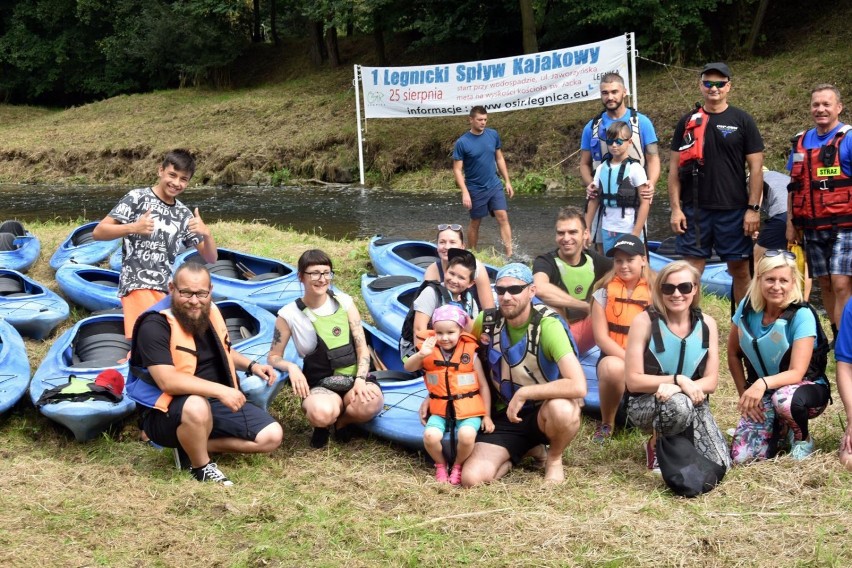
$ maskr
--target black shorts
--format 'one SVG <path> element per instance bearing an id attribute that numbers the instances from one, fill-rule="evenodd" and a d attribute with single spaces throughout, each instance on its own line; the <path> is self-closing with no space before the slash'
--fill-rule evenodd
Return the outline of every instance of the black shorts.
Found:
<path id="1" fill-rule="evenodd" d="M 523 420 L 519 423 L 514 423 L 508 420 L 505 410 L 498 412 L 492 417 L 495 427 L 491 434 L 480 431 L 477 436 L 476 442 L 492 444 L 505 448 L 509 453 L 511 461 L 515 465 L 521 461 L 530 449 L 541 444 L 548 444 L 549 440 L 539 428 L 538 423 L 538 416 L 541 405 L 521 412 L 518 416 Z"/>
<path id="2" fill-rule="evenodd" d="M 213 416 L 213 428 L 209 438 L 237 438 L 245 440 L 254 440 L 261 431 L 276 420 L 264 410 L 248 402 L 238 411 L 234 412 L 223 404 L 217 399 L 208 399 Z M 147 410 L 142 418 L 141 427 L 151 440 L 160 446 L 174 448 L 179 446 L 176 430 L 181 423 L 182 409 L 189 395 L 174 397 L 165 413 L 159 410 L 153 409 Z"/>

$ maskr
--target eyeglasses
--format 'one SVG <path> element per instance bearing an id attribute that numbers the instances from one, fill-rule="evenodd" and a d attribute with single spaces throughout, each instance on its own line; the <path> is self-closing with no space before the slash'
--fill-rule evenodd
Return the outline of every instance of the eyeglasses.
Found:
<path id="1" fill-rule="evenodd" d="M 311 281 L 320 281 L 321 279 L 332 280 L 334 279 L 334 271 L 312 271 L 303 273 L 309 277 Z"/>
<path id="2" fill-rule="evenodd" d="M 194 291 L 186 289 L 177 290 L 181 298 L 189 299 L 195 296 L 200 299 L 206 299 L 210 294 L 210 290 L 202 290 Z"/>
<path id="3" fill-rule="evenodd" d="M 498 296 L 504 296 L 507 292 L 511 295 L 516 295 L 521 293 L 525 289 L 530 285 L 528 284 L 524 284 L 522 285 L 517 285 L 503 286 L 495 285 L 494 289 Z"/>
<path id="4" fill-rule="evenodd" d="M 620 146 L 630 140 L 628 139 L 617 138 L 615 139 L 607 139 L 605 143 L 609 146 L 614 145 Z"/>
<path id="5" fill-rule="evenodd" d="M 669 283 L 665 283 L 661 285 L 661 292 L 665 295 L 673 295 L 677 291 L 684 295 L 688 294 L 692 292 L 695 286 L 692 282 L 683 282 L 676 285 Z"/>
<path id="6" fill-rule="evenodd" d="M 462 230 L 462 226 L 459 224 L 439 224 L 437 227 L 438 231 L 443 231 L 447 230 L 460 231 Z"/>
<path id="7" fill-rule="evenodd" d="M 705 88 L 710 89 L 714 87 L 721 89 L 725 87 L 729 82 L 728 80 L 713 81 L 705 80 L 701 82 Z"/>
<path id="8" fill-rule="evenodd" d="M 792 252 L 787 250 L 779 249 L 777 250 L 766 250 L 763 256 L 769 258 L 781 255 L 786 258 L 792 260 L 796 260 L 796 255 Z"/>

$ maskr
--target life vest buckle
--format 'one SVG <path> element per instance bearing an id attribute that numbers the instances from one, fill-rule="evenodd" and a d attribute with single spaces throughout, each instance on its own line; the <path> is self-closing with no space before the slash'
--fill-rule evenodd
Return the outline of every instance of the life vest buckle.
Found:
<path id="1" fill-rule="evenodd" d="M 828 184 L 830 180 L 824 179 L 818 181 L 818 189 L 822 191 L 823 190 L 827 190 L 831 189 Z"/>

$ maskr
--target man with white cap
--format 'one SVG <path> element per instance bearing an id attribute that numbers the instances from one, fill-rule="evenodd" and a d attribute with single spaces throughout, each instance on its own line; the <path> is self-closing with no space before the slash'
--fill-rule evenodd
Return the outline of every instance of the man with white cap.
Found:
<path id="1" fill-rule="evenodd" d="M 513 263 L 505 266 L 498 272 L 495 287 L 499 303 L 499 312 L 487 310 L 478 316 L 473 331 L 486 345 L 490 365 L 489 378 L 495 395 L 492 415 L 495 428 L 493 433 L 480 432 L 472 454 L 465 464 L 462 474 L 462 484 L 467 487 L 499 479 L 528 454 L 544 464 L 546 481 L 558 483 L 565 479 L 561 455 L 579 431 L 581 400 L 587 393 L 586 380 L 569 336 L 557 314 L 545 305 L 532 303 L 536 290 L 531 270 L 525 264 Z"/>

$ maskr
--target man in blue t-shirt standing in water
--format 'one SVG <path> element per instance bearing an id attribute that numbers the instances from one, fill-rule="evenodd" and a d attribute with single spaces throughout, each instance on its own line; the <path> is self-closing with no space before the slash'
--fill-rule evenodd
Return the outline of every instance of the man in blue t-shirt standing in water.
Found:
<path id="1" fill-rule="evenodd" d="M 514 194 L 502 150 L 502 145 L 499 135 L 494 129 L 486 128 L 487 120 L 487 110 L 482 106 L 473 106 L 469 116 L 470 130 L 461 136 L 455 143 L 453 153 L 453 168 L 455 180 L 461 191 L 463 204 L 470 212 L 470 222 L 467 236 L 469 248 L 476 248 L 481 219 L 489 214 L 496 218 L 507 258 L 512 257 L 512 236 L 507 211 L 506 193 L 511 199 Z M 505 182 L 505 192 L 498 176 L 498 172 Z"/>

